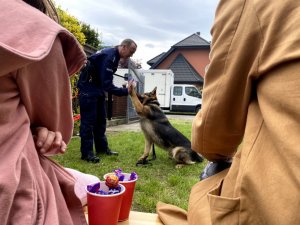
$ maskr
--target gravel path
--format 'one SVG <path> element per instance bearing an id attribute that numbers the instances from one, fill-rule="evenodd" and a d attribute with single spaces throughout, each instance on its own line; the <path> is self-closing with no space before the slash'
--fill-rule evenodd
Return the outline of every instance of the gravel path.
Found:
<path id="1" fill-rule="evenodd" d="M 122 124 L 120 125 L 107 127 L 106 131 L 109 132 L 129 131 L 139 131 L 141 130 L 139 122 L 137 121 L 138 122 L 134 122 L 127 124 Z M 190 120 L 192 121 L 195 116 L 196 115 L 180 115 L 168 114 L 167 117 L 170 118 L 175 119 Z"/>

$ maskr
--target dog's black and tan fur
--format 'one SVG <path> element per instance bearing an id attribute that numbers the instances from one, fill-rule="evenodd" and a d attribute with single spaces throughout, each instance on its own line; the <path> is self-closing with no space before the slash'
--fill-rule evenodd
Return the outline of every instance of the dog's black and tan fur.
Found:
<path id="1" fill-rule="evenodd" d="M 143 155 L 139 159 L 138 163 L 145 163 L 152 147 L 154 144 L 168 151 L 170 155 L 176 162 L 178 166 L 185 164 L 192 164 L 196 162 L 202 162 L 203 158 L 198 154 L 191 149 L 191 143 L 185 136 L 172 126 L 160 107 L 156 95 L 156 88 L 150 93 L 138 94 L 134 90 L 130 93 L 131 99 L 137 113 L 140 117 L 140 122 L 141 128 L 144 134 L 145 140 L 145 146 Z"/>

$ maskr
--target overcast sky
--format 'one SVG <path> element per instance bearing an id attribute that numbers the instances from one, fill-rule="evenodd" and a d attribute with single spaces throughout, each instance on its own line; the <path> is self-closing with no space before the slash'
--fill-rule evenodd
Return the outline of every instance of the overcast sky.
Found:
<path id="1" fill-rule="evenodd" d="M 150 68 L 146 62 L 163 52 L 168 51 L 171 46 L 196 32 L 200 32 L 202 37 L 208 41 L 211 41 L 210 31 L 213 21 L 216 7 L 219 0 L 153 0 L 149 1 L 141 0 L 54 0 L 57 5 L 61 6 L 61 8 L 78 19 L 90 25 L 94 29 L 98 30 L 101 39 L 105 45 L 116 45 L 126 38 L 132 38 L 138 43 L 138 49 L 132 58 L 141 61 L 144 69 Z"/>

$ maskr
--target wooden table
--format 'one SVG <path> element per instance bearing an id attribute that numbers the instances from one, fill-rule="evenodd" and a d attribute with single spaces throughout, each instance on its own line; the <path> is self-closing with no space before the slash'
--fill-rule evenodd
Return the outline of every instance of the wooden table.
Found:
<path id="1" fill-rule="evenodd" d="M 163 225 L 157 214 L 153 213 L 148 213 L 133 211 L 130 212 L 129 220 L 121 222 L 118 222 L 118 225 Z M 86 212 L 86 218 L 88 222 L 88 215 Z"/>

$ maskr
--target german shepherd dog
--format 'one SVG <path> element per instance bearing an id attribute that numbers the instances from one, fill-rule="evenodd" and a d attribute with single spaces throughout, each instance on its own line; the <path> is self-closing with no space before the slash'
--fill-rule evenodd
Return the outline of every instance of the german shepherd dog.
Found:
<path id="1" fill-rule="evenodd" d="M 161 109 L 156 94 L 156 86 L 151 92 L 142 94 L 137 94 L 134 88 L 130 94 L 131 99 L 137 113 L 140 117 L 140 123 L 145 139 L 145 143 L 144 152 L 142 156 L 138 159 L 137 165 L 142 164 L 146 164 L 148 163 L 147 159 L 151 150 L 152 146 L 154 150 L 154 144 L 168 151 L 171 158 L 173 158 L 176 162 L 176 167 L 180 167 L 185 164 L 187 165 L 192 164 L 196 162 L 202 162 L 203 158 L 197 153 L 191 149 L 191 143 L 185 136 L 172 126 L 166 116 Z"/>

